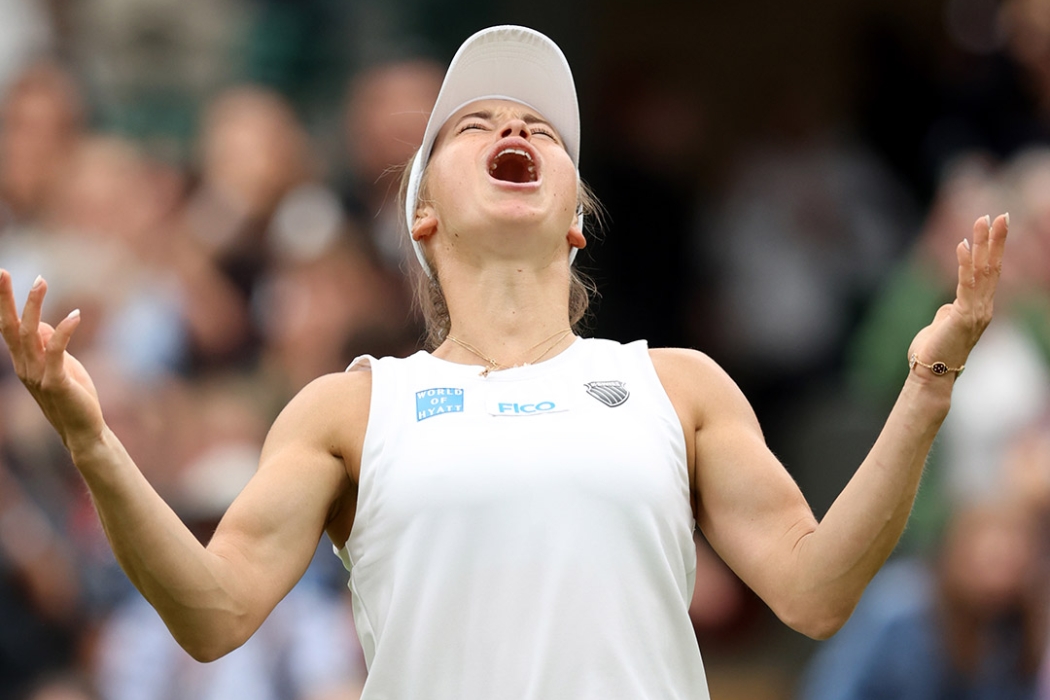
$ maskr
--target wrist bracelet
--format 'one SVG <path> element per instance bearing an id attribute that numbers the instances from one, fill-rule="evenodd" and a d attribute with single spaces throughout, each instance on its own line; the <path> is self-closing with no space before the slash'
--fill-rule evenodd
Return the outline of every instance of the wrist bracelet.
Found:
<path id="1" fill-rule="evenodd" d="M 909 359 L 909 369 L 913 371 L 916 365 L 924 367 L 930 370 L 937 376 L 942 376 L 950 372 L 954 372 L 957 376 L 961 374 L 965 368 L 965 364 L 957 368 L 948 367 L 946 363 L 938 361 L 931 364 L 924 363 L 918 359 L 917 354 L 912 354 Z"/>

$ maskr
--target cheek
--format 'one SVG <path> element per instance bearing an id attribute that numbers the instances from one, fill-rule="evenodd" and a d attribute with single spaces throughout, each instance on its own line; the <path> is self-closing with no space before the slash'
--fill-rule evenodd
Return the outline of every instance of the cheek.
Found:
<path id="1" fill-rule="evenodd" d="M 429 164 L 426 191 L 427 198 L 439 208 L 443 209 L 450 205 L 456 209 L 460 208 L 465 200 L 469 201 L 468 182 L 470 171 L 465 164 L 457 165 L 448 158 L 438 158 L 434 157 Z"/>
<path id="2" fill-rule="evenodd" d="M 558 179 L 557 186 L 554 190 L 557 203 L 557 210 L 562 214 L 566 215 L 571 218 L 576 215 L 579 203 L 578 178 L 574 169 L 570 172 L 560 172 Z"/>

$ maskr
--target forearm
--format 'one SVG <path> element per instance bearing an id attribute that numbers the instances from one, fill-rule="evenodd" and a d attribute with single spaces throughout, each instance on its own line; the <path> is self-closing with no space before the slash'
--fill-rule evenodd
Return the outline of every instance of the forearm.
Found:
<path id="1" fill-rule="evenodd" d="M 119 563 L 131 581 L 158 612 L 180 644 L 196 657 L 214 658 L 240 643 L 238 622 L 244 617 L 239 596 L 233 594 L 227 585 L 226 562 L 205 548 L 147 481 L 115 435 L 107 427 L 99 438 L 82 445 L 70 445 L 73 459 L 89 488 L 104 530 Z"/>
<path id="2" fill-rule="evenodd" d="M 852 478 L 817 527 L 799 540 L 796 552 L 799 589 L 806 593 L 802 599 L 823 609 L 831 621 L 829 625 L 841 624 L 849 615 L 867 584 L 890 555 L 901 537 L 911 510 L 930 448 L 950 405 L 952 379 L 913 372 L 909 377 L 875 444 Z"/>

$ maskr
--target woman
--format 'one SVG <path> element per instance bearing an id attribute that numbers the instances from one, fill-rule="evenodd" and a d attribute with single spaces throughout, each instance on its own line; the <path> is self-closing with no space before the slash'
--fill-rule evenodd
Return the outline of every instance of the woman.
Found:
<path id="1" fill-rule="evenodd" d="M 320 535 L 326 531 L 351 572 L 356 621 L 370 667 L 365 698 L 706 698 L 703 666 L 686 613 L 692 587 L 694 518 L 714 548 L 789 626 L 816 638 L 828 637 L 842 624 L 901 534 L 933 436 L 948 409 L 953 381 L 988 321 L 1007 229 L 1007 217 L 978 219 L 972 244 L 958 244 L 959 294 L 911 344 L 911 373 L 882 434 L 846 489 L 819 524 L 793 481 L 766 446 L 748 403 L 725 373 L 699 352 L 575 338 L 569 324 L 579 293 L 570 264 L 574 250 L 584 246 L 578 165 L 579 125 L 573 80 L 561 52 L 547 38 L 524 28 L 496 27 L 471 37 L 453 60 L 408 178 L 406 208 L 411 237 L 448 321 L 432 328 L 441 344 L 404 360 L 361 358 L 346 373 L 318 378 L 289 403 L 270 430 L 257 474 L 232 505 L 208 546 L 202 547 L 146 482 L 105 424 L 88 374 L 64 350 L 80 319 L 76 311 L 52 329 L 38 320 L 47 283 L 37 281 L 19 320 L 8 275 L 0 271 L 0 325 L 20 376 L 64 441 L 90 489 L 119 561 L 183 646 L 199 660 L 215 659 L 245 641 L 303 573 Z"/>

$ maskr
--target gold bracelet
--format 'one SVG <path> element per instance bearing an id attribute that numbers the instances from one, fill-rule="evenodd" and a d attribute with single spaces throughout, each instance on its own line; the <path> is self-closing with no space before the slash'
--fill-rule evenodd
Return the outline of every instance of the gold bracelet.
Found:
<path id="1" fill-rule="evenodd" d="M 930 370 L 937 376 L 942 376 L 950 372 L 954 372 L 957 376 L 962 373 L 965 368 L 965 364 L 957 368 L 948 367 L 946 363 L 938 361 L 931 364 L 924 363 L 918 359 L 917 354 L 912 354 L 909 359 L 909 369 L 913 371 L 916 365 L 924 367 Z"/>

